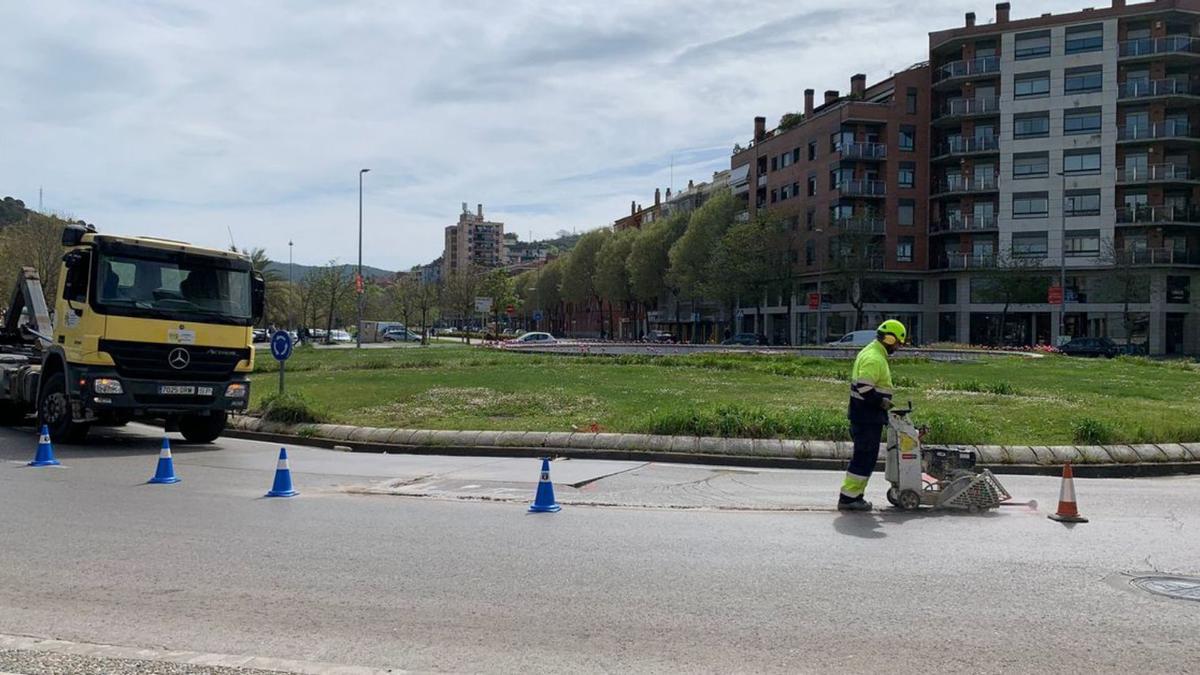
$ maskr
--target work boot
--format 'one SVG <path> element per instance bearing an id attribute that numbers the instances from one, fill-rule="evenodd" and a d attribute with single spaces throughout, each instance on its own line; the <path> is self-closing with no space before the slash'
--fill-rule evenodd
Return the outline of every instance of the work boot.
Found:
<path id="1" fill-rule="evenodd" d="M 860 498 L 848 501 L 839 500 L 838 507 L 837 507 L 839 511 L 853 511 L 864 512 L 871 511 L 873 507 L 872 503 Z"/>

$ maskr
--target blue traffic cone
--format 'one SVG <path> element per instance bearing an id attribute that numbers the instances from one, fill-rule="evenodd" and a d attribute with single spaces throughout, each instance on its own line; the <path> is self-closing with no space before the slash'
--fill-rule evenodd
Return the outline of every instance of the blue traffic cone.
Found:
<path id="1" fill-rule="evenodd" d="M 52 444 L 49 435 L 47 426 L 43 425 L 41 428 L 39 441 L 34 460 L 28 463 L 28 466 L 36 467 L 53 466 L 61 465 L 59 461 L 55 459 Z"/>
<path id="2" fill-rule="evenodd" d="M 152 484 L 172 484 L 181 481 L 174 472 L 172 455 L 168 438 L 164 437 L 162 443 L 155 475 L 146 482 Z"/>
<path id="3" fill-rule="evenodd" d="M 553 485 L 550 479 L 550 475 L 549 458 L 543 458 L 541 472 L 534 503 L 530 505 L 529 512 L 541 513 L 542 512 L 557 512 L 561 509 L 560 505 L 556 503 L 553 490 Z"/>
<path id="4" fill-rule="evenodd" d="M 277 463 L 277 468 L 272 489 L 265 495 L 268 497 L 292 497 L 300 494 L 293 487 L 287 455 L 285 448 L 281 448 Z"/>

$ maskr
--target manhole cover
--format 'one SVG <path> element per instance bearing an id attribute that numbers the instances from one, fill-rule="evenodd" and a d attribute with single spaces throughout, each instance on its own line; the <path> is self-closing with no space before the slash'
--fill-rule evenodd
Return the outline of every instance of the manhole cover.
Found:
<path id="1" fill-rule="evenodd" d="M 1129 582 L 1134 586 L 1147 592 L 1172 598 L 1196 601 L 1200 601 L 1200 578 L 1173 576 L 1140 576 L 1134 578 Z"/>

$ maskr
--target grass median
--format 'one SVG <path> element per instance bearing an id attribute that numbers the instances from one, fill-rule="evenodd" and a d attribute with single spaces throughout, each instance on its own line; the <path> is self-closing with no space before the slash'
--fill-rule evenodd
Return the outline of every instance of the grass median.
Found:
<path id="1" fill-rule="evenodd" d="M 287 365 L 287 400 L 275 402 L 280 418 L 318 420 L 369 426 L 442 429 L 571 431 L 593 427 L 614 432 L 820 439 L 848 439 L 845 415 L 849 361 L 787 355 L 701 354 L 682 356 L 597 356 L 524 354 L 461 346 L 360 350 L 298 350 Z M 1200 441 L 1200 370 L 1196 364 L 1129 358 L 1094 360 L 985 356 L 973 362 L 935 362 L 917 358 L 899 358 L 893 364 L 897 403 L 914 402 L 916 422 L 929 428 L 928 442 L 1037 445 Z M 252 406 L 260 411 L 278 390 L 277 364 L 266 353 L 258 355 Z"/>

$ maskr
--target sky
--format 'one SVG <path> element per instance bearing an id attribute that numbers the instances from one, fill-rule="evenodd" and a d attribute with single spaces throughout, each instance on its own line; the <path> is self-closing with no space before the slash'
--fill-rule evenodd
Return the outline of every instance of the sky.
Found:
<path id="1" fill-rule="evenodd" d="M 44 211 L 85 219 L 104 232 L 161 236 L 212 246 L 264 247 L 273 259 L 286 261 L 291 240 L 296 263 L 353 262 L 357 258 L 358 171 L 364 167 L 364 264 L 403 270 L 441 255 L 444 226 L 454 223 L 464 201 L 526 240 L 601 227 L 628 213 L 631 200 L 651 204 L 655 188 L 682 187 L 729 167 L 730 149 L 752 137 L 753 116 L 764 115 L 772 128 L 783 113 L 802 109 L 804 88 L 848 90 L 850 75 L 863 71 L 870 84 L 927 57 L 928 31 L 960 26 L 967 10 L 988 22 L 995 3 L 942 0 L 791 0 L 655 2 L 651 0 L 339 1 L 6 0 L 0 36 L 0 196 L 11 195 L 36 208 L 41 187 Z M 1084 0 L 1016 0 L 1012 18 L 1081 9 Z"/>

